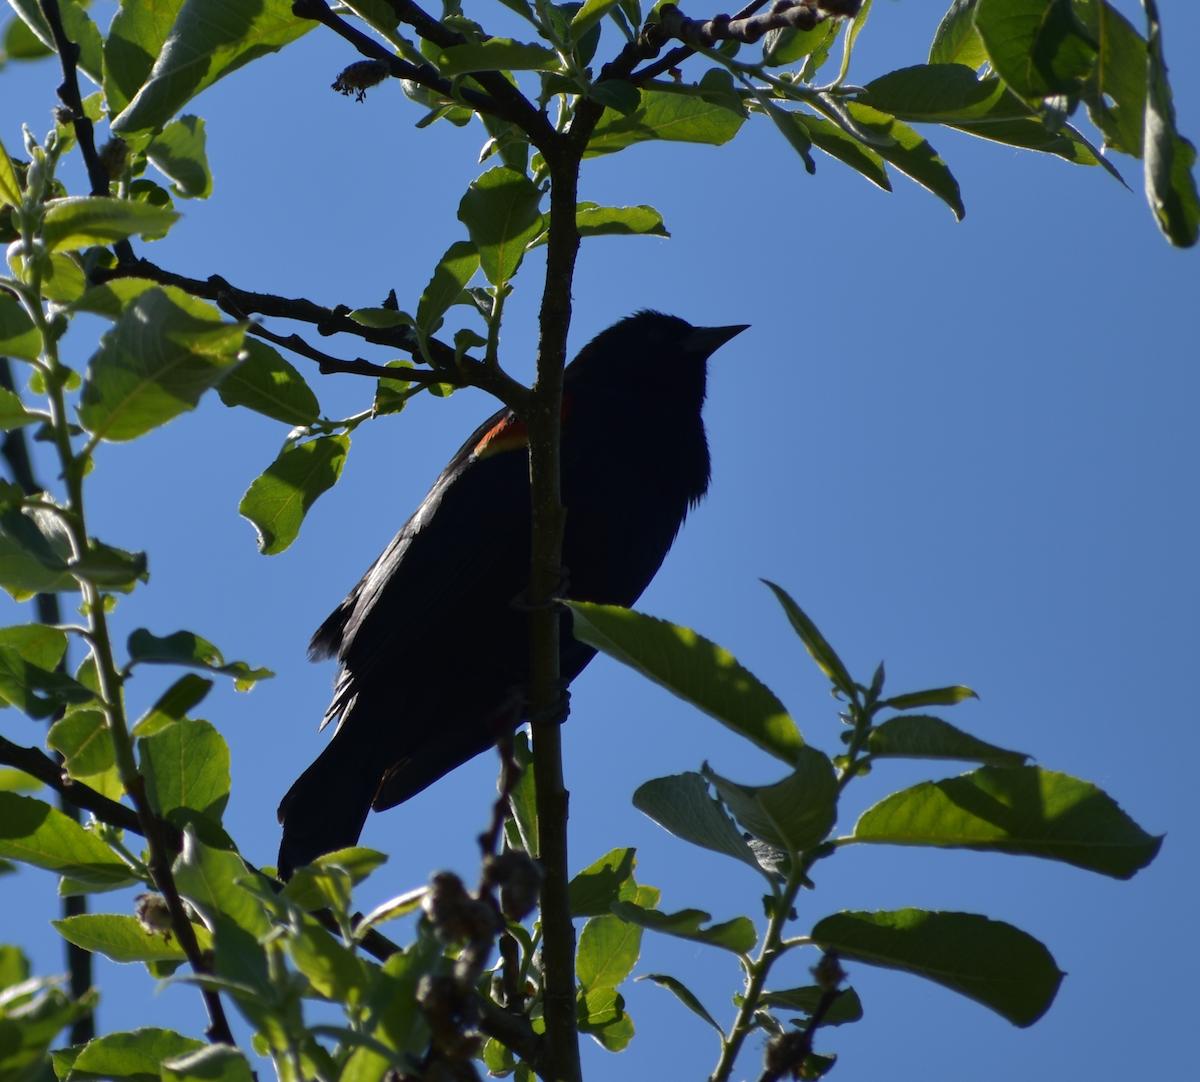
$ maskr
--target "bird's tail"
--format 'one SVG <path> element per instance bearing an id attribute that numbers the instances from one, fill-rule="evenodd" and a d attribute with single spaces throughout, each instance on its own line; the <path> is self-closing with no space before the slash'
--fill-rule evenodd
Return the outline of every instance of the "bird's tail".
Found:
<path id="1" fill-rule="evenodd" d="M 278 863 L 280 877 L 287 880 L 297 868 L 324 854 L 356 844 L 385 768 L 371 744 L 356 738 L 343 726 L 318 758 L 299 778 L 284 797 L 278 809 L 278 818 L 283 827 Z"/>

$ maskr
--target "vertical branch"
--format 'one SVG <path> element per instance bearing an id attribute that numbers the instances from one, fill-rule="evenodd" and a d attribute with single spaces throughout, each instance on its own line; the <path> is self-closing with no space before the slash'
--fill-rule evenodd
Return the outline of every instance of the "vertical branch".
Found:
<path id="1" fill-rule="evenodd" d="M 541 863 L 546 876 L 542 892 L 543 986 L 547 1041 L 555 1079 L 576 1082 L 581 1077 L 576 1021 L 574 956 L 575 936 L 567 889 L 569 878 L 567 831 L 569 794 L 564 785 L 561 754 L 562 690 L 559 663 L 559 615 L 548 602 L 562 583 L 562 545 L 566 511 L 561 502 L 560 451 L 562 386 L 571 313 L 571 289 L 579 239 L 574 221 L 580 156 L 566 151 L 551 159 L 551 205 L 545 288 L 541 307 L 537 378 L 524 420 L 529 434 L 532 525 L 530 642 L 531 654 L 530 708 Z"/>
<path id="2" fill-rule="evenodd" d="M 14 482 L 29 496 L 44 491 L 34 476 L 24 429 L 18 428 L 6 432 L 0 451 L 8 464 Z M 64 940 L 71 995 L 77 1000 L 83 997 L 92 986 L 92 953 Z M 38 619 L 42 624 L 55 625 L 62 623 L 58 595 L 42 593 L 36 596 Z M 89 1011 L 74 1022 L 71 1028 L 71 1044 L 87 1043 L 95 1034 L 94 1012 Z M 61 899 L 64 918 L 87 913 L 86 895 L 71 895 Z M 9 358 L 0 357 L 0 387 L 15 393 Z M 82 819 L 79 808 L 66 800 L 60 791 L 57 802 L 60 810 L 77 823 Z"/>

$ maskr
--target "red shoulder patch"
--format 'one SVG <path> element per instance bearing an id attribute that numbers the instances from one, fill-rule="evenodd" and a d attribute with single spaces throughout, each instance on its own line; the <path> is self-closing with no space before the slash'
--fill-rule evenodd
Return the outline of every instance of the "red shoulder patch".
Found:
<path id="1" fill-rule="evenodd" d="M 499 453 L 528 447 L 528 435 L 525 423 L 515 417 L 509 416 L 501 421 L 483 435 L 472 451 L 476 459 L 483 459 Z M 564 394 L 562 408 L 562 421 L 566 421 L 571 409 L 571 397 Z"/>
<path id="2" fill-rule="evenodd" d="M 504 451 L 514 450 L 528 446 L 528 435 L 524 423 L 515 417 L 507 417 L 490 429 L 475 446 L 473 452 L 477 459 L 483 459 Z"/>

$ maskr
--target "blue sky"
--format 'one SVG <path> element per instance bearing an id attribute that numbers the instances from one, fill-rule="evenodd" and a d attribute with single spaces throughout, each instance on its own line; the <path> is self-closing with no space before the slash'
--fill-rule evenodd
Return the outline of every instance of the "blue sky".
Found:
<path id="1" fill-rule="evenodd" d="M 725 149 L 649 143 L 587 165 L 579 196 L 604 204 L 654 204 L 674 236 L 585 241 L 576 284 L 572 350 L 617 318 L 648 305 L 699 323 L 753 325 L 712 360 L 707 418 L 714 484 L 638 607 L 717 639 L 778 693 L 814 746 L 837 749 L 836 707 L 759 576 L 786 586 L 862 680 L 883 657 L 893 691 L 961 681 L 981 693 L 951 717 L 976 735 L 1103 786 L 1147 831 L 1168 834 L 1158 861 L 1127 883 L 1037 859 L 884 848 L 846 851 L 819 866 L 816 891 L 801 896 L 799 930 L 840 909 L 936 908 L 987 913 L 1041 937 L 1068 975 L 1048 1016 L 1020 1031 L 978 1005 L 915 978 L 854 965 L 849 974 L 866 1007 L 863 1022 L 823 1034 L 817 1049 L 841 1054 L 834 1078 L 1103 1079 L 1136 1072 L 1163 1082 L 1190 1077 L 1200 939 L 1193 913 L 1200 842 L 1195 805 L 1200 587 L 1198 254 L 1171 250 L 1156 232 L 1140 188 L 1141 163 L 1115 155 L 1132 193 L 1103 173 L 943 131 L 926 133 L 960 179 L 968 214 L 959 225 L 941 202 L 898 175 L 890 196 L 826 157 L 811 176 L 761 117 Z M 280 557 L 260 557 L 236 503 L 282 442 L 284 427 L 207 397 L 199 409 L 132 445 L 104 446 L 89 484 L 93 530 L 110 543 L 149 551 L 152 581 L 117 607 L 116 631 L 190 629 L 279 676 L 243 696 L 219 687 L 201 709 L 231 743 L 235 786 L 226 821 L 249 860 L 274 862 L 277 800 L 325 742 L 315 730 L 328 699 L 333 667 L 305 662 L 306 641 L 404 521 L 460 442 L 494 407 L 480 392 L 467 391 L 358 428 L 341 483 L 317 503 L 297 542 Z M 208 202 L 188 202 L 170 239 L 138 249 L 176 272 L 331 304 L 377 306 L 392 287 L 410 309 L 444 248 L 464 234 L 454 215 L 485 137 L 480 127 L 412 129 L 420 114 L 392 82 L 357 104 L 328 90 L 353 54 L 330 34 L 318 32 L 224 80 L 188 107 L 205 118 L 216 189 Z M 576 683 L 564 739 L 576 868 L 621 844 L 639 847 L 638 879 L 663 889 L 663 908 L 703 907 L 719 919 L 760 914 L 760 883 L 747 869 L 670 837 L 630 806 L 629 795 L 645 779 L 711 764 L 739 782 L 772 781 L 776 765 L 705 717 L 610 661 L 599 658 Z M 361 892 L 364 910 L 448 865 L 470 878 L 496 772 L 485 757 L 398 809 L 370 819 L 362 840 L 393 855 Z M 588 1078 L 705 1078 L 717 1055 L 713 1034 L 664 991 L 642 982 L 624 990 L 638 1036 L 620 1058 L 584 1041 Z M 177 987 L 156 994 L 142 968 L 100 964 L 102 1029 L 157 1023 L 197 1034 L 203 1025 L 198 995 Z M 855 55 L 855 82 L 922 60 L 944 7 L 942 0 L 878 3 Z M 638 972 L 668 972 L 686 981 L 722 1021 L 740 981 L 732 958 L 647 933 Z M 60 945 L 47 925 L 54 880 L 28 869 L 0 885 L 4 939 L 24 943 L 43 972 L 60 966 Z M 1200 139 L 1200 8 L 1187 0 L 1160 0 L 1180 128 Z M 19 149 L 21 121 L 47 126 L 57 69 L 45 63 L 0 73 L 0 139 Z M 501 346 L 513 374 L 531 375 L 541 261 L 535 253 L 519 276 Z M 956 769 L 905 763 L 880 767 L 847 793 L 840 828 L 888 791 Z M 328 417 L 345 416 L 370 405 L 369 381 L 306 371 Z M 140 672 L 127 691 L 135 715 L 156 698 L 171 675 Z M 66 341 L 67 358 L 83 366 L 101 325 L 81 320 Z M 3 735 L 30 743 L 41 735 L 12 710 L 0 717 Z M 807 961 L 787 959 L 775 986 L 808 983 Z M 324 343 L 333 353 L 391 359 L 373 346 Z M 30 615 L 4 599 L 8 623 Z M 757 1075 L 756 1046 L 738 1073 Z M 1138 4 L 1118 3 L 1138 25 Z"/>

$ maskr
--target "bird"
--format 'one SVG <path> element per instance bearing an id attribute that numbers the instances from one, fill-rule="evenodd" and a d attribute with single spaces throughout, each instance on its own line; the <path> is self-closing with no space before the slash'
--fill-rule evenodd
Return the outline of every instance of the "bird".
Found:
<path id="1" fill-rule="evenodd" d="M 531 532 L 527 434 L 515 411 L 503 408 L 481 424 L 451 459 L 419 507 L 351 592 L 314 634 L 309 650 L 311 660 L 337 659 L 336 689 L 322 725 L 337 722 L 332 740 L 284 796 L 277 813 L 283 829 L 278 868 L 281 879 L 323 854 L 356 844 L 369 811 L 395 807 L 496 743 L 499 734 L 527 720 L 520 691 L 530 678 L 527 616 L 519 602 L 529 583 Z M 710 458 L 702 416 L 709 356 L 748 326 L 696 327 L 675 316 L 644 309 L 611 325 L 586 345 L 564 371 L 561 443 L 561 493 L 566 512 L 563 547 L 563 598 L 631 607 L 655 575 L 690 511 L 710 486 Z M 572 637 L 568 612 L 560 633 L 560 672 L 565 683 L 575 679 L 596 652 Z"/>

